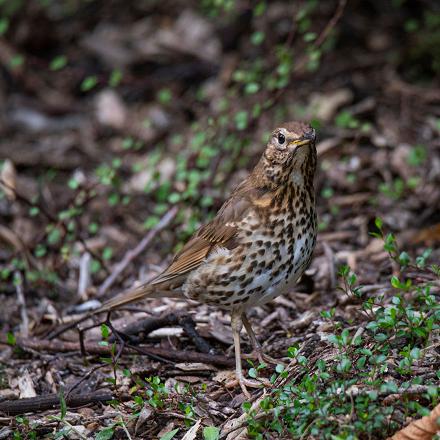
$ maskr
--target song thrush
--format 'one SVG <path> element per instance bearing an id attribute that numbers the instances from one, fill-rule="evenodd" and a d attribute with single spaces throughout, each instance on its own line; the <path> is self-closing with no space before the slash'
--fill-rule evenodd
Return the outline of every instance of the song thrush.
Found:
<path id="1" fill-rule="evenodd" d="M 127 303 L 147 298 L 170 297 L 184 297 L 231 311 L 231 323 L 235 348 L 236 375 L 244 394 L 249 395 L 246 386 L 255 386 L 255 382 L 243 377 L 241 362 L 240 333 L 243 323 L 260 360 L 264 359 L 261 349 L 246 315 L 246 311 L 251 307 L 263 304 L 292 289 L 311 261 L 316 239 L 316 220 L 314 186 L 313 182 L 317 159 L 315 144 L 315 131 L 307 124 L 299 122 L 289 122 L 274 131 L 259 162 L 249 176 L 235 188 L 212 221 L 201 227 L 174 258 L 168 268 L 152 281 L 130 290 L 104 304 L 95 313 L 110 310 Z"/>

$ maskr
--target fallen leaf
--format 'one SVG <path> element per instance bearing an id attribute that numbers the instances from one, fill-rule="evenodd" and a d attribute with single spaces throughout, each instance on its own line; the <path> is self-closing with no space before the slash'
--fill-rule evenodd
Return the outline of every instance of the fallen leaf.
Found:
<path id="1" fill-rule="evenodd" d="M 32 378 L 28 371 L 27 370 L 18 378 L 18 382 L 17 385 L 20 391 L 20 398 L 27 398 L 36 397 L 37 395 Z"/>
<path id="2" fill-rule="evenodd" d="M 387 440 L 432 440 L 436 434 L 440 431 L 440 426 L 439 422 L 440 416 L 440 404 L 438 404 L 431 412 L 428 416 L 423 417 L 412 422 L 407 426 L 399 431 Z"/>
<path id="3" fill-rule="evenodd" d="M 310 101 L 310 108 L 314 116 L 320 120 L 328 122 L 333 118 L 337 110 L 344 105 L 350 103 L 353 98 L 353 93 L 350 89 L 346 88 L 342 88 L 323 94 L 313 94 Z"/>
<path id="4" fill-rule="evenodd" d="M 419 231 L 413 236 L 411 241 L 416 244 L 420 243 L 424 243 L 425 245 L 430 246 L 434 245 L 436 242 L 440 242 L 440 223 L 431 226 L 423 229 Z"/>
<path id="5" fill-rule="evenodd" d="M 96 116 L 99 123 L 105 126 L 108 126 L 115 129 L 121 129 L 124 125 L 127 119 L 127 110 L 121 98 L 116 93 L 114 90 L 104 90 L 97 95 L 96 100 Z"/>
<path id="6" fill-rule="evenodd" d="M 211 365 L 210 365 L 203 363 L 188 363 L 184 362 L 186 363 L 178 363 L 174 366 L 184 371 L 216 371 L 217 369 Z"/>
<path id="7" fill-rule="evenodd" d="M 196 437 L 201 423 L 201 419 L 199 419 L 187 432 L 182 439 L 183 440 L 194 440 Z"/>
<path id="8" fill-rule="evenodd" d="M 145 424 L 150 417 L 154 414 L 153 409 L 148 403 L 145 403 L 140 413 L 135 426 L 135 433 L 136 435 Z"/>

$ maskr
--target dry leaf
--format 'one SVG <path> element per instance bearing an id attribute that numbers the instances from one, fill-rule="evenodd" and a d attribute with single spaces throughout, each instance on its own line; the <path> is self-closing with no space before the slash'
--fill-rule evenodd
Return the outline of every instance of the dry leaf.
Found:
<path id="1" fill-rule="evenodd" d="M 411 241 L 416 244 L 423 243 L 429 246 L 433 246 L 436 242 L 440 242 L 440 223 L 431 226 L 427 228 L 422 229 L 415 234 Z"/>
<path id="2" fill-rule="evenodd" d="M 201 423 L 201 419 L 199 419 L 187 432 L 182 439 L 183 440 L 194 440 L 196 437 Z"/>
<path id="3" fill-rule="evenodd" d="M 409 425 L 399 431 L 387 440 L 431 440 L 440 430 L 439 417 L 440 419 L 440 404 L 438 404 L 431 412 L 428 416 L 423 417 L 410 423 Z"/>
<path id="4" fill-rule="evenodd" d="M 140 413 L 135 426 L 135 434 L 137 434 L 154 413 L 153 408 L 147 403 L 145 403 Z"/>

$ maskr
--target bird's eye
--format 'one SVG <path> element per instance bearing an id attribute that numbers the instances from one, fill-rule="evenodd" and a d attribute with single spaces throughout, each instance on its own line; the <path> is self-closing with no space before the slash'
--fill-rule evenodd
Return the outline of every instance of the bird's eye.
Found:
<path id="1" fill-rule="evenodd" d="M 284 144 L 285 140 L 285 136 L 281 133 L 279 133 L 278 136 L 278 142 L 280 145 Z"/>

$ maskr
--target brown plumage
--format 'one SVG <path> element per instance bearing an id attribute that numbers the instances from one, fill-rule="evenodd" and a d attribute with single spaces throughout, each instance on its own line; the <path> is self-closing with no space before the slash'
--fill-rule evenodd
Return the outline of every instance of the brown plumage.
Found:
<path id="1" fill-rule="evenodd" d="M 230 311 L 236 356 L 236 374 L 243 391 L 247 393 L 246 385 L 251 386 L 256 385 L 242 376 L 239 333 L 243 322 L 260 360 L 265 359 L 245 314 L 247 308 L 263 304 L 293 287 L 310 262 L 316 239 L 316 219 L 313 180 L 316 168 L 315 132 L 307 123 L 289 122 L 274 131 L 260 160 L 250 175 L 236 187 L 212 221 L 201 227 L 174 258 L 168 268 L 151 282 L 128 291 L 104 304 L 96 313 L 111 310 L 124 304 L 145 298 L 168 297 L 184 297 L 222 308 Z"/>

